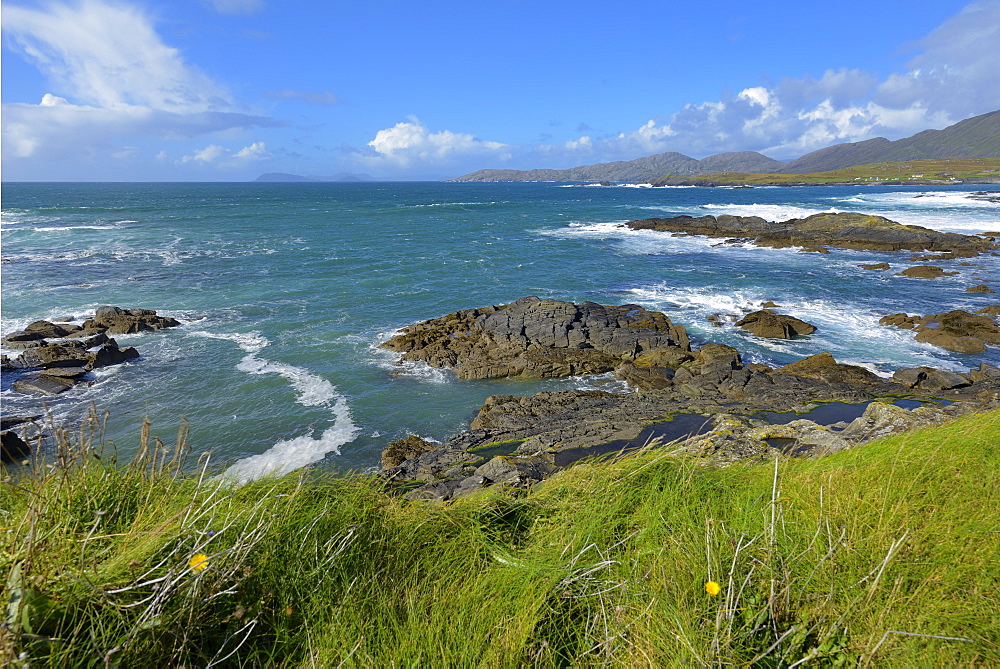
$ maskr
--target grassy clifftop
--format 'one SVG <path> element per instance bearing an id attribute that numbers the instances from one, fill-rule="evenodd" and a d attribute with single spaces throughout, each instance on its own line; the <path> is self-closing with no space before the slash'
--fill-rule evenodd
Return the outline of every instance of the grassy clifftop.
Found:
<path id="1" fill-rule="evenodd" d="M 732 664 L 857 663 L 917 666 L 1000 663 L 1000 415 L 995 410 L 810 461 L 789 459 L 715 469 L 656 448 L 609 463 L 577 465 L 521 496 L 498 489 L 448 505 L 409 504 L 388 495 L 369 477 L 334 478 L 304 473 L 235 487 L 208 475 L 207 460 L 192 474 L 178 468 L 185 445 L 169 451 L 148 438 L 135 462 L 122 467 L 94 448 L 93 434 L 63 435 L 60 466 L 5 480 L 0 490 L 0 575 L 6 582 L 6 624 L 0 631 L 0 659 L 9 665 L 232 666 L 510 666 Z"/>

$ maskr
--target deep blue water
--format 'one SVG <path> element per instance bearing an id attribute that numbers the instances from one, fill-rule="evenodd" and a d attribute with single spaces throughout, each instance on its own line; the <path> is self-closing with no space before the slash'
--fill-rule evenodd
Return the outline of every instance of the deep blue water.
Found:
<path id="1" fill-rule="evenodd" d="M 1000 285 L 1000 257 L 982 256 L 955 277 L 927 280 L 893 276 L 912 263 L 902 254 L 834 250 L 828 255 L 721 245 L 715 240 L 630 231 L 618 225 L 630 219 L 679 214 L 757 214 L 777 221 L 821 211 L 860 211 L 941 230 L 971 233 L 1000 229 L 1000 206 L 967 196 L 983 187 L 810 187 L 755 189 L 589 187 L 544 183 L 512 184 L 388 183 L 362 184 L 4 184 L 2 195 L 2 327 L 4 334 L 43 317 L 84 316 L 101 304 L 149 308 L 187 321 L 181 329 L 118 337 L 120 344 L 137 346 L 143 359 L 99 372 L 99 383 L 46 400 L 57 419 L 73 421 L 89 404 L 111 411 L 111 436 L 121 451 L 133 449 L 144 416 L 165 441 L 172 438 L 182 416 L 191 422 L 193 447 L 225 462 L 262 455 L 244 464 L 250 471 L 305 463 L 320 458 L 339 470 L 373 467 L 384 444 L 410 433 L 442 440 L 464 428 L 487 395 L 528 394 L 547 388 L 592 387 L 608 380 L 456 382 L 447 372 L 416 366 L 397 368 L 393 357 L 374 348 L 398 327 L 463 308 L 505 303 L 526 295 L 615 304 L 630 302 L 661 310 L 688 328 L 696 344 L 714 341 L 735 345 L 747 360 L 781 365 L 821 351 L 887 375 L 897 367 L 927 364 L 961 371 L 985 361 L 1000 365 L 1000 351 L 966 357 L 912 341 L 912 333 L 878 326 L 878 317 L 901 311 L 923 314 L 998 303 L 997 295 L 964 293 L 981 279 Z M 814 336 L 790 342 L 761 341 L 734 327 L 714 328 L 705 318 L 714 313 L 738 313 L 767 299 L 820 328 Z M 3 382 L 4 413 L 36 411 L 41 402 L 11 392 L 9 376 Z M 863 271 L 858 263 L 891 262 L 891 271 Z"/>

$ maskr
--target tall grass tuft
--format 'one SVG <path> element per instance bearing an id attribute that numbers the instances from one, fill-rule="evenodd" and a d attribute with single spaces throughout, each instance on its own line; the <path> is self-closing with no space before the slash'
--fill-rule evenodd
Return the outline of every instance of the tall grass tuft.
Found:
<path id="1" fill-rule="evenodd" d="M 239 486 L 220 477 L 208 454 L 190 455 L 186 426 L 168 447 L 144 424 L 130 462 L 120 464 L 102 443 L 105 417 L 91 416 L 78 431 L 55 431 L 51 455 L 26 472 L 9 472 L 0 488 L 0 576 L 4 581 L 5 616 L 0 634 L 0 664 L 15 666 L 668 666 L 681 663 L 708 666 L 974 665 L 1000 663 L 1000 451 L 1000 412 L 992 411 L 814 460 L 778 459 L 721 468 L 655 448 L 607 462 L 579 464 L 529 491 L 494 489 L 448 504 L 408 503 L 392 496 L 372 477 L 305 471 Z"/>

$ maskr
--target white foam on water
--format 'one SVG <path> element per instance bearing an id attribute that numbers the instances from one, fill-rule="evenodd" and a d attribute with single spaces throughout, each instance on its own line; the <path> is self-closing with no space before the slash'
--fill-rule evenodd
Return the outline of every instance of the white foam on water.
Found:
<path id="1" fill-rule="evenodd" d="M 31 228 L 30 230 L 37 232 L 60 232 L 74 230 L 111 230 L 116 229 L 116 226 L 110 225 L 74 225 L 70 226 L 61 226 L 41 227 Z M 28 229 L 24 229 L 26 232 Z"/>
<path id="2" fill-rule="evenodd" d="M 725 214 L 741 216 L 757 216 L 769 221 L 780 222 L 797 218 L 804 218 L 811 215 L 822 213 L 839 213 L 844 210 L 833 208 L 818 209 L 789 205 L 759 204 L 706 204 L 695 208 L 704 210 L 713 215 Z"/>
<path id="3" fill-rule="evenodd" d="M 251 374 L 277 374 L 288 380 L 298 395 L 296 401 L 305 406 L 325 407 L 331 409 L 333 424 L 317 437 L 308 434 L 288 440 L 281 440 L 265 452 L 239 460 L 224 472 L 223 477 L 241 483 L 271 475 L 281 475 L 320 460 L 330 453 L 340 454 L 340 447 L 356 438 L 360 430 L 353 422 L 347 401 L 329 381 L 302 368 L 261 358 L 257 354 L 271 343 L 258 332 L 242 333 L 213 333 L 205 331 L 192 331 L 193 335 L 231 341 L 247 354 L 236 366 L 238 370 Z"/>
<path id="4" fill-rule="evenodd" d="M 332 408 L 333 416 L 333 425 L 325 430 L 317 437 L 305 435 L 288 440 L 282 440 L 263 453 L 241 459 L 225 470 L 221 477 L 241 484 L 267 476 L 280 476 L 323 459 L 329 453 L 340 454 L 340 447 L 356 438 L 360 430 L 352 422 L 349 408 L 344 398 L 339 396 Z"/>
<path id="5" fill-rule="evenodd" d="M 972 234 L 1000 229 L 1000 204 L 976 197 L 973 192 L 935 191 L 920 192 L 859 193 L 848 198 L 828 198 L 833 201 L 849 204 L 852 209 L 858 209 L 870 214 L 880 215 L 902 224 L 917 225 L 939 231 Z"/>
<path id="6" fill-rule="evenodd" d="M 770 295 L 757 290 L 720 291 L 712 286 L 683 288 L 660 284 L 632 288 L 628 292 L 634 295 L 636 302 L 649 308 L 667 312 L 671 319 L 685 325 L 691 332 L 708 341 L 723 341 L 737 347 L 748 361 L 775 364 L 769 355 L 800 358 L 826 351 L 831 353 L 838 362 L 861 366 L 887 378 L 896 368 L 925 365 L 965 372 L 963 364 L 956 361 L 945 351 L 932 345 L 914 341 L 913 331 L 880 325 L 879 320 L 886 312 L 848 302 Z M 807 337 L 790 340 L 761 338 L 734 326 L 734 320 L 724 320 L 721 328 L 704 326 L 707 316 L 715 314 L 743 316 L 746 311 L 759 309 L 766 298 L 779 302 L 778 313 L 798 318 L 817 327 L 817 331 Z M 694 312 L 693 318 L 676 314 L 677 310 Z"/>

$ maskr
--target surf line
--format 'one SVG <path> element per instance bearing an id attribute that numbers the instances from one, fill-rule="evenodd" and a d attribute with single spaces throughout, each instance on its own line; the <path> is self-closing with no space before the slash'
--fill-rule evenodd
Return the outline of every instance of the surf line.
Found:
<path id="1" fill-rule="evenodd" d="M 261 358 L 257 354 L 271 343 L 257 331 L 244 334 L 234 333 L 212 333 L 205 331 L 192 331 L 194 335 L 234 342 L 246 354 L 236 367 L 241 371 L 251 374 L 277 374 L 288 380 L 298 395 L 296 401 L 302 405 L 330 408 L 333 424 L 317 437 L 306 435 L 279 441 L 265 452 L 238 460 L 223 473 L 221 477 L 241 484 L 267 476 L 279 476 L 320 460 L 331 452 L 340 455 L 340 447 L 356 438 L 360 429 L 353 423 L 346 399 L 330 382 L 302 368 Z"/>

